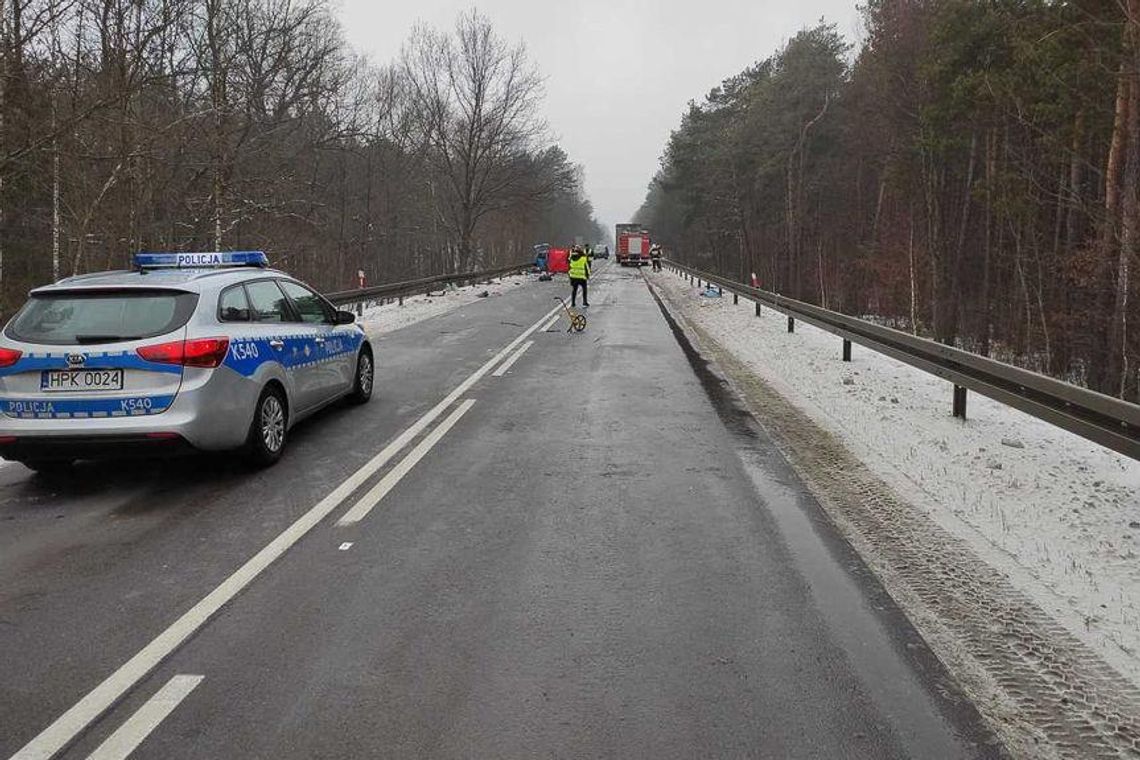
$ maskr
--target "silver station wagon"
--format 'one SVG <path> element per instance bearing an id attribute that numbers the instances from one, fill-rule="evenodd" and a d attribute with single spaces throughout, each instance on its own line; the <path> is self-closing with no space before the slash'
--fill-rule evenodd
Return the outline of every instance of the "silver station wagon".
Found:
<path id="1" fill-rule="evenodd" d="M 270 269 L 264 252 L 154 253 L 135 255 L 135 270 L 81 275 L 36 290 L 0 334 L 0 457 L 21 462 L 38 471 L 59 470 L 79 459 L 183 449 L 209 450 L 243 449 L 253 463 L 270 465 L 281 456 L 291 426 L 339 398 L 364 404 L 372 394 L 374 371 L 372 347 L 351 313 L 337 310 L 317 292 L 286 274 Z"/>

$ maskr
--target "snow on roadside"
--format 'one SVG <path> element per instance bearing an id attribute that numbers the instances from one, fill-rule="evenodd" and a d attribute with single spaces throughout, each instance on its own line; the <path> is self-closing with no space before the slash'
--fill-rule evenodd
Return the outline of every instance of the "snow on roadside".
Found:
<path id="1" fill-rule="evenodd" d="M 448 312 L 479 300 L 481 293 L 487 292 L 489 297 L 496 297 L 533 279 L 532 275 L 522 274 L 506 277 L 489 285 L 484 283 L 453 289 L 438 288 L 431 296 L 419 295 L 405 298 L 402 306 L 397 302 L 366 308 L 362 317 L 357 320 L 370 336 L 378 336 Z"/>
<path id="2" fill-rule="evenodd" d="M 1140 687 L 1140 463 L 972 392 L 969 397 L 969 420 L 964 423 L 950 416 L 951 388 L 945 381 L 856 344 L 852 364 L 842 362 L 840 338 L 797 321 L 795 334 L 786 333 L 786 317 L 768 308 L 756 319 L 751 301 L 733 307 L 731 298 L 706 299 L 677 275 L 654 277 L 687 317 L 823 427 L 840 436 L 847 447 L 908 501 L 922 508 L 944 528 L 965 541 L 983 558 L 1120 672 Z"/>

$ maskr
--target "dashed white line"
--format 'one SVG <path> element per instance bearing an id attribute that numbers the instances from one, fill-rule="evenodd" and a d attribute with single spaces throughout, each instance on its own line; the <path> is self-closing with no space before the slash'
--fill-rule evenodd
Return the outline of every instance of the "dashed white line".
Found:
<path id="1" fill-rule="evenodd" d="M 201 682 L 204 677 L 199 675 L 177 675 L 172 678 L 117 730 L 112 734 L 89 756 L 87 760 L 125 760 L 153 731 Z"/>
<path id="2" fill-rule="evenodd" d="M 561 315 L 556 312 L 547 323 L 543 325 L 540 331 L 545 332 L 551 328 L 559 319 Z"/>
<path id="3" fill-rule="evenodd" d="M 468 399 L 461 404 L 442 422 L 396 465 L 346 513 L 337 522 L 338 526 L 351 525 L 364 519 L 370 512 L 400 481 L 443 437 L 475 403 L 475 399 Z"/>
<path id="4" fill-rule="evenodd" d="M 349 496 L 413 440 L 460 397 L 561 308 L 556 306 L 508 344 L 370 460 L 256 554 L 143 648 L 14 754 L 9 760 L 48 760 L 71 742 L 89 725 L 109 709 L 142 678 L 168 656 L 270 565 L 333 511 Z"/>
<path id="5" fill-rule="evenodd" d="M 502 377 L 535 342 L 531 340 L 525 343 L 513 354 L 497 369 L 492 374 L 493 377 Z"/>
<path id="6" fill-rule="evenodd" d="M 353 542 L 344 542 L 338 547 L 339 551 L 347 551 L 353 546 Z"/>

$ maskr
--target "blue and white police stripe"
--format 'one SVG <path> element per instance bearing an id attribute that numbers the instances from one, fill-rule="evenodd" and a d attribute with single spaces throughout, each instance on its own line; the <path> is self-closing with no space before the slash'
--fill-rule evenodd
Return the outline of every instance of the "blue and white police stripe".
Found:
<path id="1" fill-rule="evenodd" d="M 314 334 L 298 334 L 231 338 L 229 350 L 222 365 L 245 377 L 252 377 L 265 362 L 276 362 L 289 372 L 311 367 L 358 351 L 364 339 L 363 333 L 358 330 L 327 334 L 323 343 L 316 343 Z M 24 419 L 77 419 L 140 416 L 162 413 L 174 402 L 174 395 L 95 397 L 91 398 L 0 398 L 0 412 L 9 417 Z M 84 352 L 83 369 L 127 369 L 174 374 L 182 374 L 182 365 L 151 362 L 130 351 L 114 352 Z M 75 369 L 68 361 L 68 354 L 74 355 L 78 352 L 28 353 L 10 367 L 0 368 L 0 377 L 22 373 Z M 270 342 L 282 342 L 283 348 L 274 349 Z"/>
<path id="2" fill-rule="evenodd" d="M 108 398 L 59 399 L 41 399 L 0 398 L 0 406 L 7 417 L 25 419 L 88 419 L 147 416 L 163 412 L 170 407 L 174 399 L 174 395 L 154 395 Z"/>
<path id="3" fill-rule="evenodd" d="M 132 369 L 173 374 L 181 374 L 182 366 L 148 361 L 133 351 L 105 352 L 86 352 L 68 351 L 57 353 L 48 352 L 40 353 L 31 352 L 23 355 L 11 366 L 0 368 L 0 377 L 35 371 L 77 369 Z M 68 362 L 68 356 L 84 356 L 84 361 L 77 366 Z"/>
<path id="4" fill-rule="evenodd" d="M 350 353 L 356 354 L 365 337 L 358 329 L 341 333 L 333 333 L 326 336 L 323 344 L 316 343 L 313 335 L 295 334 L 249 337 L 235 337 L 230 339 L 230 347 L 223 365 L 247 378 L 254 375 L 262 364 L 269 362 L 277 362 L 288 372 L 320 364 Z M 279 349 L 272 348 L 271 341 L 285 344 Z"/>

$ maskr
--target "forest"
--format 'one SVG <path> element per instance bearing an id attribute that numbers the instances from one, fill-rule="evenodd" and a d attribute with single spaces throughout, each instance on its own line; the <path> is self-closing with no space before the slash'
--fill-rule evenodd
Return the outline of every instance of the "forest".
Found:
<path id="1" fill-rule="evenodd" d="M 357 269 L 365 271 L 369 284 L 529 260 L 534 242 L 603 236 L 583 192 L 581 171 L 551 138 L 540 116 L 543 80 L 523 46 L 505 43 L 486 18 L 473 11 L 460 15 L 453 29 L 416 28 L 388 65 L 373 65 L 345 43 L 328 0 L 0 0 L 0 314 L 11 314 L 31 287 L 88 270 L 123 268 L 137 250 L 265 250 L 274 264 L 329 290 L 355 288 Z"/>
<path id="2" fill-rule="evenodd" d="M 638 216 L 678 260 L 744 281 L 755 271 L 764 288 L 1048 373 L 1135 402 L 1140 361 L 1140 294 L 1134 275 L 1140 225 L 1140 0 L 1055 2 L 1050 0 L 870 0 L 863 8 L 864 41 L 855 47 L 826 22 L 798 33 L 773 55 L 729 78 L 687 109 L 668 143 Z"/>

